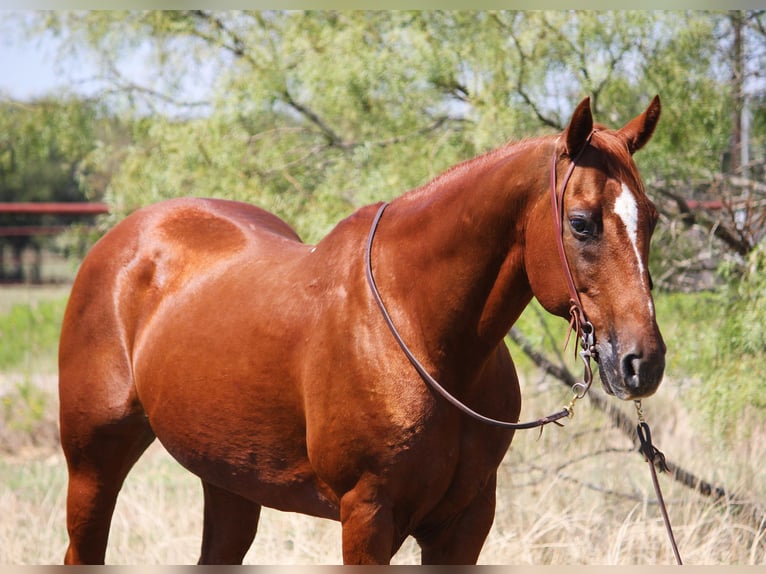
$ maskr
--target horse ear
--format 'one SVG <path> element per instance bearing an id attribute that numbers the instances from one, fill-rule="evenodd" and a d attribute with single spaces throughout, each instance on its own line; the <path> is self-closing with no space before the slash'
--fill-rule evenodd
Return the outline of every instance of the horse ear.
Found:
<path id="1" fill-rule="evenodd" d="M 626 143 L 630 153 L 632 154 L 642 148 L 651 138 L 660 117 L 661 110 L 660 97 L 656 95 L 648 107 L 643 113 L 632 120 L 617 132 Z"/>
<path id="2" fill-rule="evenodd" d="M 573 158 L 577 156 L 584 146 L 593 129 L 593 119 L 590 107 L 590 98 L 586 97 L 580 103 L 575 110 L 564 135 L 566 144 L 567 154 Z"/>

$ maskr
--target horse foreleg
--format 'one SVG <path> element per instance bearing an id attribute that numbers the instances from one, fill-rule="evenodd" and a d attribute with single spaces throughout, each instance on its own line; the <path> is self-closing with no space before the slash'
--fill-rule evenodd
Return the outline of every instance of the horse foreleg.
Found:
<path id="1" fill-rule="evenodd" d="M 344 564 L 389 564 L 395 545 L 395 532 L 392 509 L 375 487 L 366 483 L 359 483 L 341 498 L 342 547 Z"/>
<path id="2" fill-rule="evenodd" d="M 261 505 L 203 481 L 204 501 L 204 520 L 202 545 L 199 564 L 241 564 L 244 557 L 253 542 L 256 533 L 261 510 Z"/>
<path id="3" fill-rule="evenodd" d="M 494 520 L 495 508 L 495 500 L 496 476 L 495 475 L 462 513 L 450 520 L 439 528 L 427 528 L 427 534 L 416 534 L 415 536 L 421 547 L 421 564 L 476 564 L 480 553 Z"/>

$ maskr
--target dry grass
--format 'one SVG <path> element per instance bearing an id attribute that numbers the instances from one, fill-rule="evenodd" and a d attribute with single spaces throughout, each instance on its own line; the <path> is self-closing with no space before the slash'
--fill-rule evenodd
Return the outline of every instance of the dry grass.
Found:
<path id="1" fill-rule="evenodd" d="M 519 432 L 500 470 L 496 521 L 480 559 L 481 564 L 672 564 L 673 558 L 653 493 L 647 465 L 631 448 L 630 440 L 611 428 L 603 416 L 584 402 L 566 428 L 548 428 L 538 440 L 536 431 Z M 202 495 L 198 480 L 175 463 L 158 444 L 153 446 L 132 471 L 118 500 L 107 557 L 109 564 L 179 564 L 197 561 L 202 524 Z M 0 505 L 4 516 L 0 524 L 0 564 L 44 564 L 61 562 L 66 545 L 64 514 L 66 478 L 63 457 L 50 445 L 46 453 L 38 449 L 20 457 L 0 456 Z M 766 487 L 762 461 L 766 459 L 766 429 L 750 429 L 749 439 L 727 450 L 712 447 L 694 430 L 682 396 L 668 380 L 657 397 L 644 403 L 657 445 L 673 460 L 704 477 L 760 501 L 766 500 Z M 661 481 L 682 555 L 687 564 L 766 564 L 766 535 L 743 517 L 661 476 Z M 264 509 L 258 536 L 245 561 L 260 564 L 335 564 L 341 562 L 340 526 L 334 522 Z M 555 409 L 568 395 L 557 383 L 527 384 L 525 414 L 532 415 Z M 399 564 L 419 563 L 419 550 L 410 539 L 393 560 Z"/>

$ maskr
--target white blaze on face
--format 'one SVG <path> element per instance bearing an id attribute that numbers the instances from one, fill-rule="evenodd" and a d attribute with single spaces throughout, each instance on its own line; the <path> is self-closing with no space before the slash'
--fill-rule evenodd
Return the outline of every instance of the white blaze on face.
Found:
<path id="1" fill-rule="evenodd" d="M 615 214 L 619 216 L 625 226 L 629 238 L 633 247 L 640 275 L 643 278 L 646 272 L 641 257 L 638 245 L 638 208 L 635 197 L 625 183 L 621 183 L 621 194 L 615 199 L 614 210 Z M 650 296 L 649 303 L 650 312 L 654 313 L 653 304 Z"/>

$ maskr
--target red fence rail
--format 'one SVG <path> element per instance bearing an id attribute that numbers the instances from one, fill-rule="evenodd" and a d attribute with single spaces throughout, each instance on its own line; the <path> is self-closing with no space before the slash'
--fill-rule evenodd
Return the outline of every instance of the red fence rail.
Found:
<path id="1" fill-rule="evenodd" d="M 56 225 L 42 226 L 38 225 L 18 226 L 6 226 L 0 225 L 0 237 L 26 237 L 33 236 L 56 235 L 65 231 L 70 226 L 62 225 Z"/>
<path id="2" fill-rule="evenodd" d="M 109 213 L 109 207 L 106 203 L 100 202 L 0 202 L 0 214 L 14 215 L 43 216 L 49 215 L 58 216 L 94 216 Z M 43 221 L 34 224 L 22 225 L 15 223 L 6 225 L 0 222 L 0 237 L 26 237 L 50 235 L 56 235 L 66 230 L 68 226 L 63 224 L 46 225 Z"/>
<path id="3" fill-rule="evenodd" d="M 60 215 L 92 215 L 105 214 L 109 212 L 109 208 L 106 203 L 98 202 L 0 202 L 0 213 L 5 214 Z"/>

